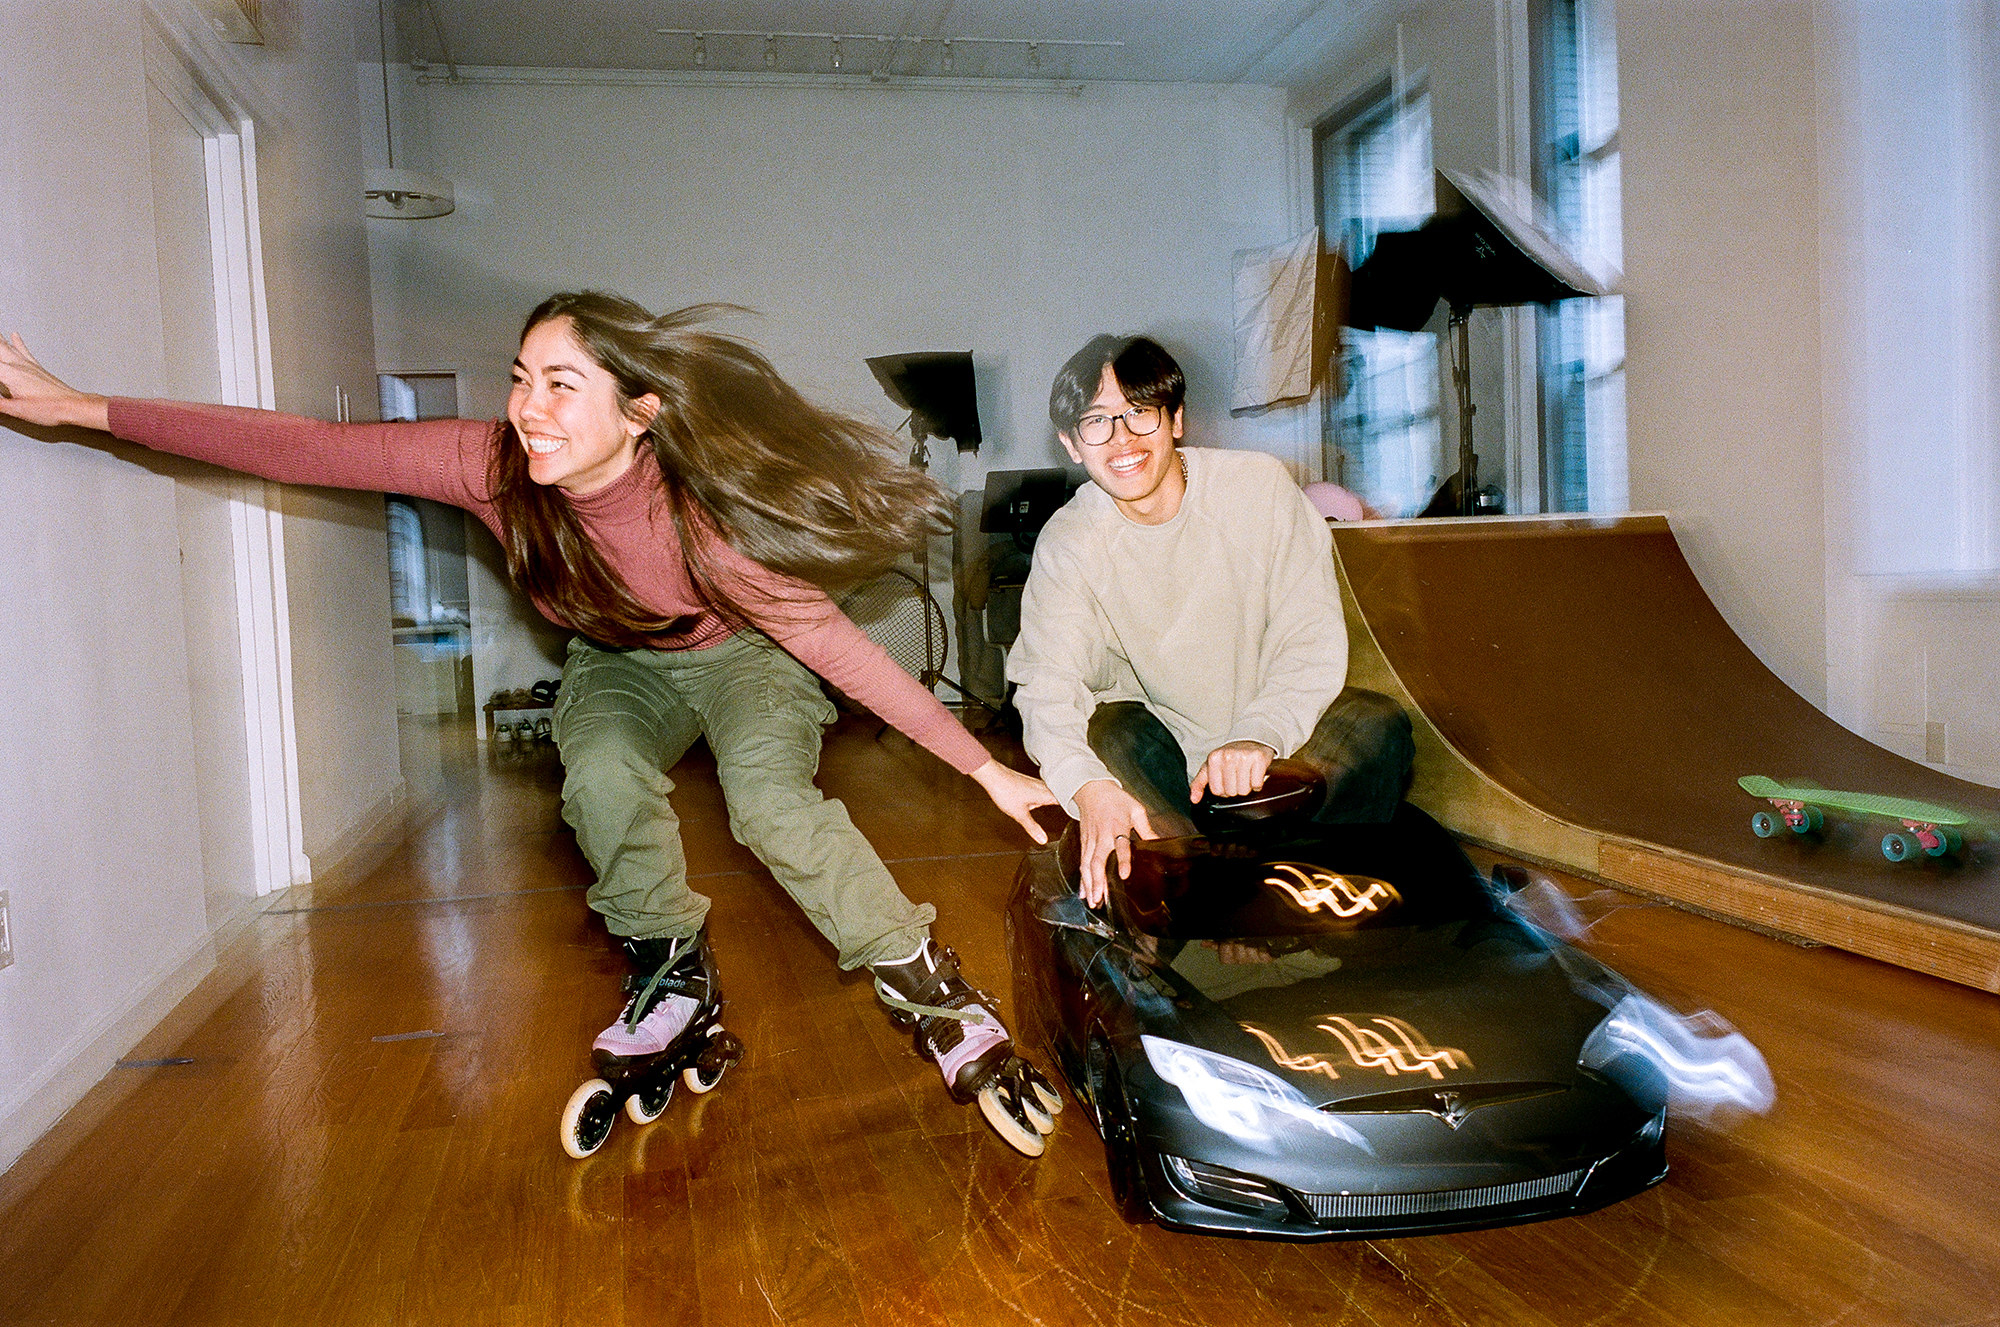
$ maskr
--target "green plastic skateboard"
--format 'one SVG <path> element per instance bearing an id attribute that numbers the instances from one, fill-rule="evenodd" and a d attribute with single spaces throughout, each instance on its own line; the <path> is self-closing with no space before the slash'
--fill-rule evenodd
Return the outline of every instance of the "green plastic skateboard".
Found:
<path id="1" fill-rule="evenodd" d="M 1963 847 L 1962 828 L 1971 820 L 1963 811 L 1922 801 L 1872 794 L 1785 785 L 1762 775 L 1740 777 L 1739 784 L 1750 795 L 1770 801 L 1778 814 L 1763 810 L 1752 816 L 1751 827 L 1760 838 L 1773 837 L 1782 826 L 1800 835 L 1820 830 L 1824 822 L 1823 810 L 1860 813 L 1900 821 L 1903 829 L 1887 833 L 1882 841 L 1882 852 L 1889 861 L 1902 862 L 1921 852 L 1934 858 L 1957 852 Z"/>

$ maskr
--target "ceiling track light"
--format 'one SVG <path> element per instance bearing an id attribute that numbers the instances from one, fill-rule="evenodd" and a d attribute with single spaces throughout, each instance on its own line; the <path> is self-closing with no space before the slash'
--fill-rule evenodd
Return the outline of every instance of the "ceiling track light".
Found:
<path id="1" fill-rule="evenodd" d="M 1121 40 L 1033 38 L 1005 35 L 915 35 L 826 31 L 690 29 L 654 29 L 658 35 L 691 38 L 691 63 L 699 67 L 707 66 L 707 36 L 761 41 L 762 66 L 770 71 L 778 69 L 778 40 L 801 42 L 829 41 L 832 71 L 843 71 L 846 62 L 842 42 L 872 42 L 878 57 L 864 60 L 873 69 L 856 71 L 856 77 L 865 72 L 877 81 L 893 81 L 892 67 L 899 48 L 906 45 L 916 49 L 918 60 L 925 45 L 941 46 L 936 69 L 944 75 L 956 75 L 956 48 L 960 45 L 1024 50 L 1024 68 L 1035 75 L 1045 72 L 1043 53 L 1045 49 L 1072 55 L 1088 52 L 1117 53 L 1127 44 Z M 721 57 L 724 71 L 736 67 L 726 45 Z"/>

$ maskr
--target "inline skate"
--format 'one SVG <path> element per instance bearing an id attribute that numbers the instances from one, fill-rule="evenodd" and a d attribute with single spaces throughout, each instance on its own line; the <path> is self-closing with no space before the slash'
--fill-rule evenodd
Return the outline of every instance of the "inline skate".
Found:
<path id="1" fill-rule="evenodd" d="M 1062 1101 L 1051 1082 L 1016 1052 L 1010 1035 L 998 1016 L 996 999 L 963 980 L 955 952 L 928 939 L 905 960 L 870 965 L 878 998 L 889 1007 L 893 1022 L 912 1031 L 914 1048 L 921 1057 L 936 1063 L 953 1098 L 962 1104 L 976 1100 L 985 1119 L 1003 1140 L 1027 1156 L 1041 1156 Z"/>
<path id="2" fill-rule="evenodd" d="M 698 1094 L 714 1089 L 724 1072 L 741 1058 L 743 1045 L 721 1026 L 722 1000 L 717 972 L 704 929 L 692 938 L 624 939 L 620 942 L 633 967 L 623 986 L 628 999 L 621 1017 L 596 1038 L 591 1052 L 598 1076 L 578 1086 L 565 1107 L 560 1125 L 562 1145 L 571 1156 L 582 1160 L 597 1151 L 608 1137 L 621 1104 L 632 1123 L 647 1125 L 664 1113 L 678 1083 Z"/>

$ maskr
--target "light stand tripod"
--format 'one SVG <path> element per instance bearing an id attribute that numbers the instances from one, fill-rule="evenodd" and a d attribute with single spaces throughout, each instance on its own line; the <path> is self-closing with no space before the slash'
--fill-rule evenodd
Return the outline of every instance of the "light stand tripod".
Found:
<path id="1" fill-rule="evenodd" d="M 979 696 L 946 674 L 942 664 L 949 647 L 949 640 L 934 640 L 934 632 L 942 634 L 943 614 L 931 592 L 929 543 L 931 537 L 927 532 L 918 545 L 917 553 L 925 637 L 924 670 L 918 679 L 926 688 L 933 689 L 941 683 L 997 719 L 1001 712 L 994 704 Z M 927 443 L 922 431 L 912 426 L 913 446 L 909 463 L 915 468 L 927 471 L 929 462 Z"/>
<path id="2" fill-rule="evenodd" d="M 1453 304 L 1448 313 L 1448 331 L 1453 347 L 1452 377 L 1456 391 L 1459 427 L 1458 514 L 1468 516 L 1475 514 L 1478 458 L 1474 449 L 1473 415 L 1477 409 L 1472 400 L 1470 364 L 1469 329 L 1470 306 Z"/>

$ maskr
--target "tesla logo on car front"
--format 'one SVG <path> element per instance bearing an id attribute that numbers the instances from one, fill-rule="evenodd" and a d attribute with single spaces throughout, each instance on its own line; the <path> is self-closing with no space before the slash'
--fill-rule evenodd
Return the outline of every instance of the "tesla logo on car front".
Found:
<path id="1" fill-rule="evenodd" d="M 1457 1130 L 1471 1113 L 1458 1094 L 1450 1091 L 1441 1091 L 1435 1094 L 1437 1108 L 1435 1112 L 1452 1130 Z"/>
<path id="2" fill-rule="evenodd" d="M 1346 919 L 1377 911 L 1401 901 L 1398 892 L 1386 881 L 1363 877 L 1349 878 L 1314 868 L 1290 863 L 1272 863 L 1269 869 L 1276 873 L 1266 877 L 1265 883 L 1281 891 L 1308 912 L 1330 909 L 1335 916 Z"/>

